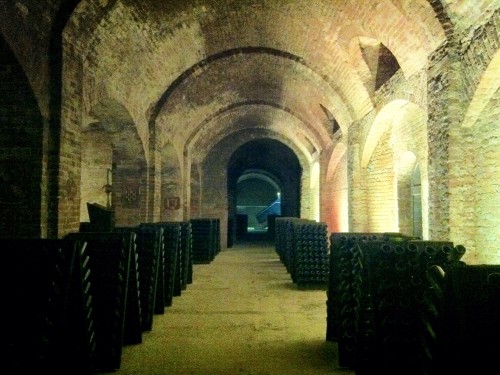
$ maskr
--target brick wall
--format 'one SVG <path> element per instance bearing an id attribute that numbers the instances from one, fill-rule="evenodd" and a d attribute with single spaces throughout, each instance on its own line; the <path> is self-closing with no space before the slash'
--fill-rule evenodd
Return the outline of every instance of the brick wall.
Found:
<path id="1" fill-rule="evenodd" d="M 449 214 L 448 183 L 447 179 L 448 171 L 449 130 L 452 119 L 449 110 L 449 92 L 452 79 L 452 62 L 448 53 L 449 46 L 444 45 L 430 57 L 428 73 L 428 133 L 429 155 L 429 238 L 435 240 L 449 240 Z"/>
<path id="2" fill-rule="evenodd" d="M 57 206 L 57 213 L 54 209 L 49 210 L 53 216 L 48 218 L 53 224 L 57 223 L 53 229 L 57 228 L 56 232 L 48 235 L 61 237 L 70 232 L 78 231 L 80 219 L 80 194 L 81 172 L 81 124 L 82 102 L 82 66 L 79 53 L 72 44 L 66 43 L 63 49 L 63 63 L 62 72 L 63 82 L 61 96 L 60 122 L 54 119 L 51 135 L 51 148 L 58 148 L 58 154 L 54 155 L 49 164 L 49 174 L 57 177 L 57 181 L 52 181 L 58 188 L 53 187 L 50 191 L 50 201 Z"/>
<path id="3" fill-rule="evenodd" d="M 393 152 L 390 146 L 390 141 L 391 131 L 386 131 L 381 137 L 366 169 L 366 179 L 368 198 L 368 218 L 370 231 L 377 232 L 389 232 L 398 230 L 397 224 L 396 198 L 394 168 L 393 165 Z"/>
<path id="4" fill-rule="evenodd" d="M 455 125 L 450 132 L 449 181 L 450 203 L 450 240 L 464 244 L 468 250 L 464 258 L 469 263 L 499 263 L 498 247 L 500 221 L 499 202 L 500 185 L 498 164 L 500 146 L 499 142 L 500 136 L 498 123 L 499 109 L 499 98 L 498 89 L 500 84 L 499 73 L 499 33 L 500 13 L 497 9 L 488 21 L 472 30 L 462 42 L 463 55 L 462 60 L 459 91 L 464 102 Z"/>
<path id="5" fill-rule="evenodd" d="M 105 201 L 98 181 L 106 181 L 101 172 L 116 163 L 113 198 L 119 224 L 131 225 L 144 221 L 186 218 L 187 209 L 165 211 L 165 197 L 178 196 L 192 215 L 227 216 L 226 164 L 232 151 L 245 142 L 260 136 L 282 140 L 298 157 L 304 172 L 297 186 L 301 217 L 315 216 L 314 190 L 310 188 L 310 162 L 304 153 L 324 152 L 332 145 L 325 117 L 317 103 L 322 103 L 338 117 L 348 150 L 321 185 L 321 216 L 335 228 L 345 225 L 345 200 L 349 202 L 349 229 L 357 231 L 408 229 L 408 174 L 401 172 L 403 156 L 410 151 L 421 170 L 424 238 L 450 240 L 467 245 L 469 262 L 495 262 L 498 238 L 498 159 L 499 13 L 497 2 L 482 0 L 471 2 L 412 1 L 350 2 L 319 1 L 313 6 L 306 0 L 280 4 L 270 0 L 250 8 L 244 1 L 226 9 L 219 1 L 191 7 L 188 2 L 157 5 L 159 13 L 148 12 L 147 1 L 130 4 L 113 0 L 61 1 L 0 1 L 2 46 L 0 58 L 0 163 L 7 198 L 17 197 L 19 209 L 8 211 L 3 201 L 4 218 L 14 213 L 26 223 L 23 235 L 60 236 L 75 229 L 86 216 L 85 200 Z M 126 110 L 129 129 L 120 135 L 90 140 L 81 134 L 83 118 L 108 101 Z M 360 37 L 386 46 L 401 67 L 379 90 L 372 88 L 373 61 L 360 52 Z M 185 182 L 187 177 L 182 152 L 186 144 L 197 152 L 196 164 L 208 156 L 203 168 L 191 170 L 191 183 Z M 161 154 L 165 138 L 173 141 L 177 151 L 176 159 Z M 217 144 L 237 128 L 242 131 L 224 147 Z M 258 71 L 262 81 L 255 85 L 255 75 L 242 75 L 243 71 Z M 379 128 L 378 116 L 385 112 L 387 124 Z M 326 157 L 320 161 L 323 176 L 330 160 Z M 225 88 L 227 95 L 213 98 L 218 88 Z M 63 34 L 63 26 L 76 6 L 76 10 Z M 19 187 L 13 183 L 18 176 L 27 183 Z M 117 148 L 131 148 L 127 158 Z M 110 120 L 105 110 L 98 120 Z M 244 120 L 259 118 L 259 125 Z M 300 38 L 307 29 L 307 42 Z"/>
<path id="6" fill-rule="evenodd" d="M 200 169 L 199 165 L 195 164 L 196 165 L 191 165 L 191 176 L 190 185 L 191 189 L 190 200 L 190 207 L 189 205 L 190 213 L 190 218 L 200 218 L 201 198 L 202 191 L 201 186 L 201 182 Z"/>
<path id="7" fill-rule="evenodd" d="M 183 221 L 183 208 L 182 206 L 184 201 L 183 192 L 183 181 L 182 166 L 177 152 L 173 145 L 169 143 L 163 147 L 162 154 L 162 167 L 161 180 L 162 190 L 160 206 L 160 213 L 161 221 Z"/>
<path id="8" fill-rule="evenodd" d="M 97 203 L 106 206 L 108 202 L 108 197 L 104 187 L 107 183 L 114 184 L 113 177 L 108 171 L 111 171 L 113 167 L 112 162 L 112 157 L 113 153 L 109 135 L 101 131 L 99 132 L 88 132 L 82 134 L 82 147 L 81 180 L 80 222 L 89 222 L 87 206 L 87 202 Z"/>
<path id="9" fill-rule="evenodd" d="M 42 175 L 43 120 L 34 95 L 27 78 L 17 60 L 3 38 L 0 35 L 0 237 L 40 237 L 42 228 L 41 217 L 41 188 L 40 183 Z"/>
<path id="10" fill-rule="evenodd" d="M 348 175 L 349 197 L 349 230 L 355 232 L 366 232 L 370 231 L 368 209 L 368 191 L 365 179 L 366 170 L 361 167 L 361 155 L 359 143 L 349 143 L 348 152 Z"/>
<path id="11" fill-rule="evenodd" d="M 337 151 L 332 153 L 331 157 L 326 160 L 323 164 L 325 165 L 321 187 L 321 221 L 326 223 L 329 232 L 345 232 L 349 230 L 348 193 L 348 179 L 347 154 L 345 146 L 342 144 L 336 147 Z"/>

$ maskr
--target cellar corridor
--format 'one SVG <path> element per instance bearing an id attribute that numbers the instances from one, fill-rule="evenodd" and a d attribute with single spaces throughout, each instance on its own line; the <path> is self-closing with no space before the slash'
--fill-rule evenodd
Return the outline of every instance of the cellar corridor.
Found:
<path id="1" fill-rule="evenodd" d="M 325 341 L 326 323 L 326 290 L 298 290 L 275 251 L 274 245 L 256 241 L 236 244 L 233 248 L 220 252 L 211 264 L 194 264 L 193 283 L 179 296 L 174 298 L 172 306 L 166 308 L 164 315 L 155 315 L 152 330 L 144 334 L 142 344 L 123 347 L 121 369 L 112 373 L 117 375 L 160 374 L 232 375 L 237 374 L 273 375 L 288 374 L 355 374 L 351 371 L 338 368 L 337 344 Z"/>

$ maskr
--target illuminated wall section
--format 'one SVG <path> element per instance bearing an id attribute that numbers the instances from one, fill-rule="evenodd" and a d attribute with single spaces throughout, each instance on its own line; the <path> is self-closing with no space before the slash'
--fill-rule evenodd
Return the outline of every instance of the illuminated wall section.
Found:
<path id="1" fill-rule="evenodd" d="M 311 169 L 310 188 L 310 198 L 311 202 L 310 207 L 310 213 L 309 218 L 318 222 L 320 221 L 320 167 L 319 162 L 314 162 Z"/>
<path id="2" fill-rule="evenodd" d="M 346 145 L 340 142 L 335 147 L 329 161 L 324 183 L 322 187 L 321 216 L 321 221 L 326 223 L 330 232 L 345 232 L 349 231 L 348 192 L 348 171 Z"/>
<path id="3" fill-rule="evenodd" d="M 463 259 L 468 264 L 500 264 L 500 254 L 498 242 L 500 235 L 500 126 L 498 122 L 500 115 L 500 52 L 495 55 L 487 70 L 483 73 L 482 78 L 475 92 L 474 97 L 467 111 L 463 125 L 452 135 L 452 146 L 450 152 L 450 239 L 465 246 L 467 251 Z"/>
<path id="4" fill-rule="evenodd" d="M 393 164 L 393 154 L 390 145 L 390 141 L 391 133 L 388 131 L 383 134 L 376 147 L 373 153 L 367 168 L 366 182 L 368 186 L 368 205 L 369 227 L 371 232 L 392 232 L 398 230 L 397 209 L 395 178 Z"/>

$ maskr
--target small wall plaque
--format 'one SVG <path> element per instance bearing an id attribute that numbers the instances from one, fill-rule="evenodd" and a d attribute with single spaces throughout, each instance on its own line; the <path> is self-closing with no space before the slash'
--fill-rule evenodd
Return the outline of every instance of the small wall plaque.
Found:
<path id="1" fill-rule="evenodd" d="M 167 197 L 165 200 L 165 205 L 167 210 L 176 210 L 180 209 L 180 197 Z"/>

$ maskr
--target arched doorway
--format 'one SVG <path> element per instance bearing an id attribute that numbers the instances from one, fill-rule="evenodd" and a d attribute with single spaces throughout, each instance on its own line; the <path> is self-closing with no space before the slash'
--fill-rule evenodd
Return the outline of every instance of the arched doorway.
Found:
<path id="1" fill-rule="evenodd" d="M 237 218 L 246 217 L 243 223 L 237 220 L 237 234 L 251 232 L 267 232 L 269 227 L 268 217 L 271 215 L 281 215 L 281 182 L 274 176 L 263 170 L 247 170 L 238 178 L 237 185 Z M 238 224 L 245 226 L 243 227 L 238 226 Z"/>
<path id="2" fill-rule="evenodd" d="M 290 148 L 277 140 L 264 138 L 247 142 L 238 148 L 232 155 L 228 163 L 228 237 L 228 244 L 242 237 L 236 238 L 236 228 L 240 225 L 247 230 L 243 234 L 248 234 L 249 227 L 253 231 L 266 233 L 269 225 L 267 217 L 276 213 L 271 211 L 273 207 L 279 207 L 279 215 L 299 217 L 300 213 L 300 189 L 302 170 L 298 158 Z M 246 207 L 246 219 L 241 215 L 243 208 L 242 202 L 258 203 L 248 211 L 250 207 Z M 237 224 L 237 220 L 246 220 L 247 224 Z"/>

